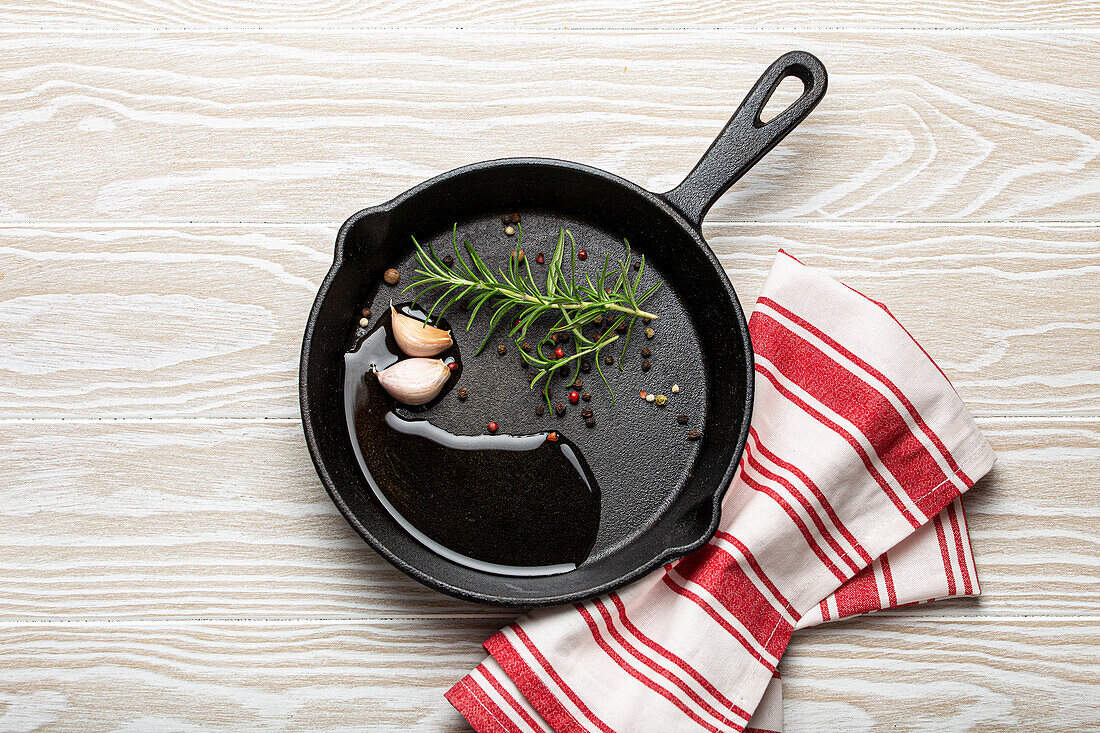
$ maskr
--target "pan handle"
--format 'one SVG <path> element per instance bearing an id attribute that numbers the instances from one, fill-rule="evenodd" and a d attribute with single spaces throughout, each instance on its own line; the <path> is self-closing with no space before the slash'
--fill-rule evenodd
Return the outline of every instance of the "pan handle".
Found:
<path id="1" fill-rule="evenodd" d="M 663 194 L 664 198 L 699 228 L 707 212 L 718 198 L 810 114 L 827 91 L 827 71 L 819 59 L 806 51 L 791 51 L 781 56 L 765 71 L 696 166 L 677 187 Z M 771 96 L 782 81 L 792 75 L 804 83 L 803 94 L 786 109 L 768 122 L 762 122 L 760 116 Z"/>

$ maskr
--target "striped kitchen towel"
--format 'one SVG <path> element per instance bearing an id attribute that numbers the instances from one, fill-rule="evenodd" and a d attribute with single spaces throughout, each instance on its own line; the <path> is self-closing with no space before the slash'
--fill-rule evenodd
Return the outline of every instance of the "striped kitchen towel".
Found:
<path id="1" fill-rule="evenodd" d="M 704 548 L 621 590 L 572 606 L 540 610 L 525 616 L 484 642 L 491 657 L 447 692 L 447 698 L 478 731 L 778 731 L 782 725 L 778 662 L 795 629 L 840 617 L 956 595 L 977 594 L 978 584 L 959 496 L 992 467 L 995 455 L 940 369 L 883 306 L 780 252 L 750 319 L 755 358 L 756 392 L 750 437 L 724 504 L 720 530 Z"/>

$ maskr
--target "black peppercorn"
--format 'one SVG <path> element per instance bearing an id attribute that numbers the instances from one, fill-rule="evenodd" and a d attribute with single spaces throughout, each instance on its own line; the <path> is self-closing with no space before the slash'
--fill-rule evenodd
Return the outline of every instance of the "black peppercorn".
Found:
<path id="1" fill-rule="evenodd" d="M 541 402 L 535 405 L 535 412 L 537 416 L 542 416 L 545 410 L 544 406 Z"/>
<path id="2" fill-rule="evenodd" d="M 464 401 L 468 398 L 469 394 L 467 388 L 461 387 L 458 391 L 457 395 L 459 399 Z"/>
<path id="3" fill-rule="evenodd" d="M 502 344 L 498 345 L 497 350 L 499 355 L 503 356 L 507 354 L 507 349 L 506 345 L 502 343 Z"/>
<path id="4" fill-rule="evenodd" d="M 689 420 L 688 416 L 685 414 L 681 414 L 676 417 L 678 423 L 682 425 L 687 424 Z"/>
<path id="5" fill-rule="evenodd" d="M 636 271 L 640 270 L 640 266 L 641 266 L 640 262 L 635 262 L 633 265 L 633 269 Z"/>
<path id="6" fill-rule="evenodd" d="M 647 358 L 651 356 L 651 349 L 648 347 L 643 347 L 640 352 L 642 357 Z"/>
<path id="7" fill-rule="evenodd" d="M 368 308 L 363 308 L 361 313 L 362 317 L 367 318 L 369 319 L 371 315 L 371 310 Z"/>
<path id="8" fill-rule="evenodd" d="M 641 363 L 641 368 L 643 372 L 649 371 L 651 367 L 651 362 L 647 359 L 643 359 Z"/>
<path id="9" fill-rule="evenodd" d="M 650 324 L 651 320 L 649 317 L 644 317 L 642 318 L 643 324 L 647 325 Z"/>
<path id="10" fill-rule="evenodd" d="M 585 418 L 592 417 L 593 415 L 593 410 L 589 407 L 585 407 L 587 408 L 582 409 L 581 415 Z"/>
<path id="11" fill-rule="evenodd" d="M 571 386 L 575 389 L 580 389 L 583 385 L 582 379 L 578 377 L 574 381 Z"/>
<path id="12" fill-rule="evenodd" d="M 521 345 L 521 349 L 526 352 L 530 352 L 532 347 L 530 343 L 527 341 L 523 341 Z"/>
<path id="13" fill-rule="evenodd" d="M 582 360 L 581 362 L 580 369 L 582 373 L 589 373 L 591 370 L 591 363 L 587 360 Z"/>
<path id="14" fill-rule="evenodd" d="M 596 424 L 594 417 L 589 417 L 585 419 L 585 423 L 588 428 L 593 428 Z"/>
<path id="15" fill-rule="evenodd" d="M 598 315 L 593 318 L 592 322 L 596 325 L 598 325 L 602 324 L 603 319 L 602 315 Z"/>
<path id="16" fill-rule="evenodd" d="M 697 430 L 698 429 L 694 429 L 688 432 L 688 440 L 695 441 L 700 439 L 702 435 L 701 431 Z"/>
<path id="17" fill-rule="evenodd" d="M 613 365 L 614 363 L 614 357 L 610 355 L 605 355 L 604 360 L 606 365 Z"/>
<path id="18" fill-rule="evenodd" d="M 442 262 L 447 267 L 452 267 L 454 264 L 454 258 L 449 254 L 444 256 Z"/>
<path id="19" fill-rule="evenodd" d="M 511 223 L 518 223 L 521 221 L 521 217 L 519 213 L 512 213 L 509 218 Z"/>
<path id="20" fill-rule="evenodd" d="M 565 415 L 566 409 L 564 403 L 559 402 L 555 407 L 555 413 L 559 416 Z"/>
<path id="21" fill-rule="evenodd" d="M 624 321 L 618 325 L 615 329 L 617 333 L 622 334 L 626 332 L 628 327 L 627 323 Z"/>
<path id="22" fill-rule="evenodd" d="M 592 394 L 586 391 L 581 394 L 581 399 L 586 402 L 592 401 L 591 400 L 592 396 Z"/>
<path id="23" fill-rule="evenodd" d="M 511 223 L 511 215 L 509 214 L 506 214 L 502 215 L 501 220 L 503 224 L 507 224 Z"/>

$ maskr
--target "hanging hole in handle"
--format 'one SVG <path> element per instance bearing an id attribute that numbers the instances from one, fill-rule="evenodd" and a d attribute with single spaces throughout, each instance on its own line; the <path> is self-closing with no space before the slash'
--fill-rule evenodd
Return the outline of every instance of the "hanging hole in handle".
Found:
<path id="1" fill-rule="evenodd" d="M 772 91 L 754 122 L 756 128 L 765 125 L 788 108 L 809 89 L 809 83 L 794 75 L 782 78 L 777 87 Z"/>

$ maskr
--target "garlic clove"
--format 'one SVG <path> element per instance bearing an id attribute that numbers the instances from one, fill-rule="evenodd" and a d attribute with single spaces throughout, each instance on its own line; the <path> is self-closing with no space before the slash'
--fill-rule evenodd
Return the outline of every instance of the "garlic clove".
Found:
<path id="1" fill-rule="evenodd" d="M 399 347 L 403 353 L 409 356 L 420 357 L 436 356 L 450 348 L 453 344 L 450 331 L 437 328 L 414 318 L 398 312 L 391 303 L 391 315 L 392 331 Z"/>
<path id="2" fill-rule="evenodd" d="M 409 358 L 396 363 L 376 374 L 380 385 L 395 399 L 407 405 L 423 405 L 435 398 L 441 391 L 451 376 L 451 371 L 442 360 L 425 358 Z"/>

